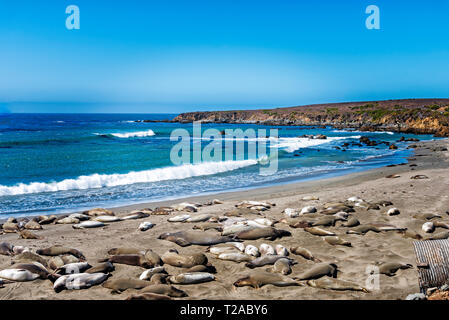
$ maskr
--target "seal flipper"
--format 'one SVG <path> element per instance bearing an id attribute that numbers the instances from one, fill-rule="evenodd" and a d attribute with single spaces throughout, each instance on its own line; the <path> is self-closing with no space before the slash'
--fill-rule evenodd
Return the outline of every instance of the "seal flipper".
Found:
<path id="1" fill-rule="evenodd" d="M 174 242 L 180 246 L 183 247 L 189 246 L 192 244 L 186 240 L 181 238 L 177 238 Z"/>

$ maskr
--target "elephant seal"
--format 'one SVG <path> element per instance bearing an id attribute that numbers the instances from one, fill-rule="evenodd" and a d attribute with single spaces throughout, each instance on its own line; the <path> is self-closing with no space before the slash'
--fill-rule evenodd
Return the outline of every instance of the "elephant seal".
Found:
<path id="1" fill-rule="evenodd" d="M 107 261 L 107 262 L 100 263 L 96 265 L 91 267 L 84 272 L 86 273 L 104 273 L 106 274 L 111 272 L 115 270 L 115 268 L 111 262 Z"/>
<path id="2" fill-rule="evenodd" d="M 102 286 L 104 287 L 112 290 L 112 293 L 120 293 L 127 290 L 128 289 L 141 289 L 151 284 L 149 281 L 142 280 L 138 279 L 124 278 L 118 278 L 114 279 L 111 279 L 104 282 Z"/>
<path id="3" fill-rule="evenodd" d="M 149 293 L 132 294 L 125 299 L 126 300 L 173 300 L 171 297 L 164 295 L 152 293 L 147 292 Z"/>
<path id="4" fill-rule="evenodd" d="M 148 221 L 144 221 L 146 222 L 143 222 L 139 225 L 138 230 L 142 231 L 146 231 L 150 229 L 156 225 Z"/>
<path id="5" fill-rule="evenodd" d="M 329 276 L 335 278 L 337 277 L 338 267 L 333 263 L 330 264 L 326 263 L 320 263 L 307 271 L 294 278 L 294 279 L 301 280 L 311 280 L 318 279 L 325 276 Z"/>
<path id="6" fill-rule="evenodd" d="M 280 258 L 282 259 L 278 259 L 274 264 L 271 270 L 273 272 L 282 273 L 280 274 L 286 275 L 290 274 L 292 272 L 291 265 L 290 261 L 289 260 L 285 258 Z"/>
<path id="7" fill-rule="evenodd" d="M 11 262 L 14 263 L 27 263 L 38 262 L 41 264 L 45 267 L 49 266 L 48 265 L 47 260 L 40 256 L 34 253 L 27 251 L 25 251 L 15 256 L 13 261 Z"/>
<path id="8" fill-rule="evenodd" d="M 164 267 L 160 266 L 152 268 L 151 268 L 144 271 L 142 273 L 139 277 L 140 280 L 151 280 L 151 277 L 156 274 L 160 273 L 167 274 L 167 273 Z"/>
<path id="9" fill-rule="evenodd" d="M 41 230 L 42 228 L 42 227 L 39 223 L 34 220 L 30 220 L 30 221 L 26 223 L 24 227 L 26 228 L 24 229 L 33 230 Z"/>
<path id="10" fill-rule="evenodd" d="M 91 265 L 86 262 L 79 262 L 75 263 L 72 263 L 64 265 L 55 270 L 55 273 L 62 275 L 74 274 L 78 273 L 82 273 L 91 268 Z"/>
<path id="11" fill-rule="evenodd" d="M 46 248 L 37 250 L 36 253 L 40 255 L 49 256 L 55 256 L 67 254 L 70 254 L 74 256 L 83 261 L 87 260 L 86 259 L 82 252 L 76 249 L 71 248 L 62 246 L 54 246 Z"/>
<path id="12" fill-rule="evenodd" d="M 223 231 L 223 225 L 219 223 L 213 222 L 205 222 L 194 225 L 192 228 L 194 230 L 200 230 L 205 231 L 213 229 L 214 230 L 221 232 Z"/>
<path id="13" fill-rule="evenodd" d="M 186 268 L 190 268 L 196 265 L 200 265 L 207 264 L 208 260 L 206 256 L 202 253 L 197 253 L 190 255 L 183 255 L 179 254 L 176 250 L 170 250 L 162 255 L 161 259 L 164 263 L 175 267 Z"/>
<path id="14" fill-rule="evenodd" d="M 355 283 L 349 281 L 343 280 L 328 277 L 324 277 L 316 280 L 308 280 L 306 283 L 310 286 L 316 288 L 332 290 L 343 291 L 349 290 L 352 291 L 359 291 L 367 293 L 370 292 L 365 288 L 360 286 Z"/>
<path id="15" fill-rule="evenodd" d="M 32 281 L 40 277 L 39 273 L 34 273 L 28 270 L 24 269 L 14 269 L 10 268 L 12 269 L 5 269 L 0 271 L 0 279 L 19 282 Z"/>
<path id="16" fill-rule="evenodd" d="M 263 228 L 258 228 L 246 231 L 244 231 L 240 232 L 235 235 L 236 238 L 242 240 L 255 240 L 263 238 L 272 241 L 285 236 L 291 236 L 291 233 L 289 231 L 278 229 L 276 229 L 272 227 L 267 227 Z"/>
<path id="17" fill-rule="evenodd" d="M 82 212 L 85 216 L 86 215 L 93 217 L 107 215 L 112 216 L 116 215 L 111 211 L 106 209 L 100 208 L 96 208 Z"/>
<path id="18" fill-rule="evenodd" d="M 13 255 L 13 250 L 14 246 L 7 242 L 1 242 L 0 245 L 0 254 L 9 256 Z"/>
<path id="19" fill-rule="evenodd" d="M 20 238 L 25 239 L 35 239 L 39 240 L 43 239 L 43 237 L 35 234 L 32 232 L 28 230 L 25 229 L 18 232 Z"/>
<path id="20" fill-rule="evenodd" d="M 426 238 L 426 240 L 441 240 L 448 239 L 449 237 L 449 231 L 442 231 L 444 232 L 440 232 Z"/>
<path id="21" fill-rule="evenodd" d="M 277 255 L 284 256 L 288 256 L 289 254 L 288 250 L 283 246 L 279 244 L 275 246 L 275 250 Z"/>
<path id="22" fill-rule="evenodd" d="M 215 276 L 213 274 L 204 272 L 194 272 L 190 273 L 184 273 L 169 277 L 169 281 L 170 283 L 179 284 L 195 284 L 207 282 L 215 280 Z"/>
<path id="23" fill-rule="evenodd" d="M 322 218 L 321 218 L 314 222 L 312 224 L 313 227 L 318 226 L 335 226 L 336 222 L 339 221 L 345 221 L 347 220 L 340 217 L 334 216 L 327 216 Z"/>
<path id="24" fill-rule="evenodd" d="M 335 236 L 337 235 L 333 232 L 329 231 L 316 227 L 308 227 L 304 228 L 304 230 L 313 235 L 320 236 Z"/>
<path id="25" fill-rule="evenodd" d="M 71 255 L 63 255 L 61 256 L 55 256 L 49 259 L 51 260 L 48 261 L 48 265 L 51 269 L 55 270 L 67 264 L 80 262 L 81 261 L 77 258 Z"/>
<path id="26" fill-rule="evenodd" d="M 19 231 L 19 229 L 18 224 L 11 222 L 5 222 L 2 226 L 3 231 L 7 233 L 13 233 Z"/>
<path id="27" fill-rule="evenodd" d="M 149 209 L 143 209 L 145 210 L 135 211 L 131 212 L 129 215 L 122 217 L 121 216 L 121 220 L 133 220 L 147 218 L 154 212 Z"/>
<path id="28" fill-rule="evenodd" d="M 140 254 L 125 254 L 121 255 L 116 255 L 109 257 L 110 258 L 100 260 L 99 262 L 106 262 L 108 261 L 112 263 L 122 264 L 134 266 L 139 266 L 147 269 L 155 266 L 152 262 L 148 261 L 144 255 Z"/>
<path id="29" fill-rule="evenodd" d="M 276 255 L 275 250 L 272 246 L 268 244 L 262 243 L 259 247 L 260 254 L 263 256 L 264 255 Z"/>
<path id="30" fill-rule="evenodd" d="M 101 215 L 103 216 L 97 216 L 92 219 L 92 221 L 95 221 L 104 223 L 108 223 L 121 221 L 123 220 L 119 217 L 106 215 Z"/>
<path id="31" fill-rule="evenodd" d="M 331 236 L 329 237 L 324 237 L 323 240 L 327 243 L 334 246 L 336 245 L 340 245 L 345 246 L 352 247 L 352 246 L 351 242 L 345 240 L 337 236 Z"/>
<path id="32" fill-rule="evenodd" d="M 350 228 L 355 227 L 360 225 L 360 224 L 359 220 L 355 217 L 350 217 L 347 221 L 347 222 L 342 224 L 342 226 Z"/>
<path id="33" fill-rule="evenodd" d="M 287 259 L 292 264 L 296 263 L 295 262 L 294 260 L 284 257 L 286 256 L 272 255 L 264 255 L 260 257 L 255 259 L 254 259 L 246 264 L 245 266 L 252 269 L 254 268 L 261 267 L 267 265 L 273 265 L 277 260 L 282 259 Z"/>
<path id="34" fill-rule="evenodd" d="M 162 265 L 163 263 L 160 256 L 155 252 L 150 249 L 147 249 L 144 255 L 147 261 L 148 261 L 155 266 Z"/>
<path id="35" fill-rule="evenodd" d="M 54 283 L 53 288 L 55 292 L 59 292 L 65 289 L 68 290 L 77 290 L 89 288 L 96 285 L 100 284 L 106 280 L 109 276 L 109 274 L 97 273 L 79 273 L 77 274 L 64 275 L 58 278 Z"/>
<path id="36" fill-rule="evenodd" d="M 14 264 L 9 268 L 12 269 L 21 269 L 26 270 L 32 273 L 32 274 L 36 274 L 38 275 L 40 279 L 50 279 L 51 281 L 55 281 L 59 276 L 53 274 L 48 271 L 46 267 L 38 262 L 34 262 L 30 263 L 24 263 Z"/>
<path id="37" fill-rule="evenodd" d="M 166 284 L 167 282 L 167 278 L 170 276 L 167 274 L 161 273 L 157 273 L 152 275 L 150 280 L 150 284 Z"/>
<path id="38" fill-rule="evenodd" d="M 289 251 L 296 255 L 299 255 L 308 260 L 310 260 L 316 262 L 320 262 L 322 261 L 315 257 L 313 255 L 308 249 L 300 247 L 291 247 Z"/>
<path id="39" fill-rule="evenodd" d="M 114 255 L 131 254 L 143 254 L 147 251 L 145 250 L 135 248 L 127 247 L 120 247 L 118 248 L 113 248 L 107 251 L 109 252 L 106 252 L 110 255 Z"/>
<path id="40" fill-rule="evenodd" d="M 215 267 L 209 263 L 205 265 L 197 265 L 190 268 L 186 270 L 186 273 L 201 272 L 212 273 L 216 273 L 217 271 Z"/>
<path id="41" fill-rule="evenodd" d="M 84 221 L 80 223 L 72 225 L 72 228 L 77 229 L 95 228 L 106 226 L 103 222 L 90 220 L 88 221 Z"/>
<path id="42" fill-rule="evenodd" d="M 179 231 L 181 232 L 169 233 L 165 233 L 161 234 L 158 238 L 159 239 L 170 241 L 175 243 L 183 247 L 191 245 L 213 245 L 226 242 L 237 241 L 229 236 L 222 236 L 205 232 L 189 231 Z"/>
<path id="43" fill-rule="evenodd" d="M 224 252 L 226 253 L 221 253 L 217 258 L 221 260 L 231 261 L 238 262 L 248 262 L 252 260 L 253 258 L 245 253 L 237 252 Z"/>
<path id="44" fill-rule="evenodd" d="M 40 216 L 38 217 L 39 221 L 37 222 L 41 225 L 44 225 L 53 223 L 57 218 L 57 216 L 53 215 L 49 216 Z"/>
<path id="45" fill-rule="evenodd" d="M 384 274 L 388 276 L 394 276 L 399 269 L 408 269 L 414 267 L 410 264 L 397 263 L 393 262 L 394 263 L 384 263 L 380 264 L 379 268 L 379 272 L 380 274 Z"/>
<path id="46" fill-rule="evenodd" d="M 151 293 L 165 295 L 171 297 L 188 297 L 187 293 L 171 285 L 168 285 L 161 284 L 157 285 L 150 285 L 144 288 L 139 291 L 141 293 Z"/>
<path id="47" fill-rule="evenodd" d="M 398 231 L 398 233 L 402 235 L 405 238 L 409 238 L 417 240 L 421 240 L 424 238 L 418 233 L 410 230 L 406 230 L 404 231 Z"/>
<path id="48" fill-rule="evenodd" d="M 74 224 L 79 223 L 79 219 L 72 217 L 68 216 L 70 217 L 62 217 L 57 219 L 55 223 L 58 224 Z"/>
<path id="49" fill-rule="evenodd" d="M 346 232 L 348 234 L 364 235 L 368 232 L 371 231 L 377 233 L 381 232 L 382 231 L 378 228 L 374 226 L 370 225 L 360 225 L 356 227 L 351 229 Z"/>
<path id="50" fill-rule="evenodd" d="M 256 257 L 259 257 L 261 254 L 259 250 L 256 246 L 252 245 L 247 245 L 245 248 L 245 254 Z"/>
<path id="51" fill-rule="evenodd" d="M 257 289 L 265 285 L 271 284 L 275 286 L 281 287 L 290 286 L 301 286 L 298 282 L 293 279 L 277 273 L 263 272 L 255 272 L 250 275 L 239 279 L 233 284 L 236 287 L 250 286 Z"/>

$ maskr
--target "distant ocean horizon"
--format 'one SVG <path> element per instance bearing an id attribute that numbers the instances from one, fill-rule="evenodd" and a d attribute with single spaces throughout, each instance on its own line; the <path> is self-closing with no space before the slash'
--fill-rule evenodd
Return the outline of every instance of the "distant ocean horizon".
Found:
<path id="1" fill-rule="evenodd" d="M 232 129 L 279 129 L 279 138 L 271 147 L 276 149 L 279 155 L 279 169 L 275 175 L 259 175 L 260 164 L 256 156 L 245 150 L 245 159 L 240 160 L 173 165 L 170 160 L 170 150 L 178 142 L 170 141 L 171 130 L 181 128 L 192 132 L 192 124 L 156 122 L 143 122 L 143 120 L 162 120 L 173 119 L 177 114 L 155 114 L 95 113 L 85 114 L 55 113 L 51 114 L 3 113 L 0 118 L 0 216 L 19 216 L 73 212 L 94 207 L 110 207 L 171 199 L 243 189 L 247 189 L 345 174 L 403 162 L 411 153 L 406 142 L 396 142 L 402 136 L 424 140 L 435 139 L 430 135 L 399 134 L 391 132 L 362 132 L 351 130 L 337 130 L 331 127 L 319 128 L 296 126 L 269 126 L 250 124 L 202 124 L 202 131 L 213 127 L 219 130 Z M 398 150 L 391 150 L 384 144 L 372 147 L 354 145 L 363 136 L 379 141 L 393 142 L 398 146 Z M 323 134 L 329 138 L 321 140 L 312 140 L 300 136 Z M 201 143 L 203 148 L 209 141 L 195 141 L 191 143 Z M 347 142 L 344 152 L 338 147 Z"/>

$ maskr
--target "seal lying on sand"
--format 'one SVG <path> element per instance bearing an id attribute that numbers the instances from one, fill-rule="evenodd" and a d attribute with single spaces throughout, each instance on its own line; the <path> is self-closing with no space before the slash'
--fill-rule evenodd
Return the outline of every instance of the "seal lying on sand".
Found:
<path id="1" fill-rule="evenodd" d="M 125 299 L 127 300 L 173 300 L 171 297 L 164 295 L 147 292 L 147 293 L 136 294 L 132 294 Z"/>
<path id="2" fill-rule="evenodd" d="M 315 227 L 307 227 L 303 229 L 313 235 L 320 236 L 335 236 L 337 235 L 333 232 L 325 230 L 321 228 Z"/>
<path id="3" fill-rule="evenodd" d="M 53 287 L 55 292 L 59 292 L 65 289 L 70 290 L 76 290 L 88 288 L 92 286 L 97 285 L 101 283 L 106 280 L 109 276 L 109 274 L 97 273 L 77 273 L 79 274 L 64 275 L 58 278 L 54 283 Z"/>
<path id="4" fill-rule="evenodd" d="M 109 273 L 115 270 L 115 268 L 112 263 L 111 264 L 108 260 L 107 262 L 100 263 L 86 270 L 85 273 Z"/>
<path id="5" fill-rule="evenodd" d="M 15 264 L 11 266 L 11 269 L 21 269 L 26 270 L 32 273 L 32 274 L 36 274 L 38 275 L 40 279 L 50 279 L 51 281 L 55 281 L 59 276 L 53 274 L 48 271 L 45 266 L 38 262 L 34 262 L 30 263 L 23 263 Z"/>
<path id="6" fill-rule="evenodd" d="M 395 276 L 397 271 L 400 269 L 404 269 L 402 270 L 408 269 L 413 267 L 413 266 L 409 264 L 398 263 L 392 262 L 394 263 L 382 263 L 379 267 L 379 272 L 380 274 L 384 274 L 388 276 Z"/>
<path id="7" fill-rule="evenodd" d="M 320 260 L 313 256 L 313 255 L 308 249 L 300 247 L 291 247 L 290 250 L 293 254 L 299 255 L 308 260 L 310 260 L 316 262 L 321 262 L 321 260 Z"/>
<path id="8" fill-rule="evenodd" d="M 86 259 L 82 252 L 76 249 L 66 247 L 62 246 L 53 246 L 48 248 L 42 249 L 38 249 L 36 252 L 37 254 L 47 256 L 55 256 L 67 254 L 70 254 L 78 258 L 83 261 L 87 260 Z"/>
<path id="9" fill-rule="evenodd" d="M 238 239 L 243 240 L 255 240 L 263 238 L 268 240 L 272 240 L 272 241 L 285 236 L 291 236 L 291 232 L 284 230 L 276 229 L 272 227 L 266 227 L 264 228 L 258 228 L 246 231 L 244 231 L 237 233 L 235 237 Z"/>
<path id="10" fill-rule="evenodd" d="M 234 241 L 236 240 L 228 236 L 222 236 L 205 232 L 195 231 L 179 231 L 181 232 L 169 233 L 165 233 L 161 234 L 158 238 L 159 239 L 170 241 L 175 243 L 183 247 L 191 245 L 211 245 L 228 242 Z"/>
<path id="11" fill-rule="evenodd" d="M 329 277 L 325 277 L 315 280 L 308 280 L 306 283 L 310 286 L 316 288 L 333 290 L 344 291 L 348 290 L 355 291 L 359 291 L 367 293 L 369 292 L 367 289 L 360 286 L 355 283 L 349 281 L 331 278 Z"/>
<path id="12" fill-rule="evenodd" d="M 188 297 L 187 293 L 173 286 L 169 285 L 160 284 L 158 285 L 150 285 L 146 287 L 139 291 L 139 293 L 151 293 L 165 295 L 171 297 Z"/>
<path id="13" fill-rule="evenodd" d="M 150 282 L 143 280 L 127 278 L 118 278 L 114 279 L 111 279 L 103 283 L 103 287 L 107 288 L 112 290 L 112 293 L 120 293 L 128 289 L 142 289 L 151 284 Z"/>
<path id="14" fill-rule="evenodd" d="M 47 260 L 40 256 L 34 253 L 30 252 L 26 251 L 28 252 L 24 252 L 15 256 L 13 261 L 11 262 L 14 263 L 27 263 L 38 262 L 44 266 L 46 267 L 48 266 L 47 261 Z"/>
<path id="15" fill-rule="evenodd" d="M 105 259 L 102 259 L 98 262 L 104 262 L 108 261 L 112 263 L 124 264 L 134 266 L 139 266 L 145 268 L 151 268 L 155 266 L 152 262 L 148 261 L 147 259 L 144 255 L 140 254 L 124 254 L 122 255 L 115 255 Z"/>
<path id="16" fill-rule="evenodd" d="M 360 225 L 347 231 L 346 233 L 349 234 L 365 235 L 366 233 L 370 231 L 378 233 L 382 231 L 378 228 L 372 225 Z"/>
<path id="17" fill-rule="evenodd" d="M 290 286 L 301 286 L 298 282 L 290 278 L 277 273 L 263 272 L 255 272 L 250 275 L 242 278 L 236 281 L 233 285 L 237 287 L 250 286 L 257 289 L 265 285 L 271 284 L 275 286 L 281 287 Z"/>
<path id="18" fill-rule="evenodd" d="M 197 265 L 203 265 L 207 264 L 208 260 L 206 256 L 202 253 L 197 253 L 190 255 L 183 255 L 179 254 L 176 250 L 170 250 L 162 255 L 161 260 L 166 264 L 176 267 L 186 268 L 190 268 Z"/>
<path id="19" fill-rule="evenodd" d="M 264 255 L 249 262 L 245 265 L 246 267 L 251 268 L 261 267 L 267 265 L 273 265 L 277 260 L 282 259 L 287 259 L 290 263 L 292 265 L 296 263 L 295 261 L 291 259 L 284 256 L 276 255 Z"/>
<path id="20" fill-rule="evenodd" d="M 335 278 L 337 277 L 338 267 L 333 263 L 330 264 L 326 263 L 320 263 L 307 271 L 294 278 L 294 279 L 303 280 L 309 280 L 318 279 L 325 276 L 329 276 Z"/>
<path id="21" fill-rule="evenodd" d="M 35 239 L 40 240 L 44 238 L 41 236 L 39 236 L 32 232 L 28 230 L 22 230 L 18 232 L 20 238 L 25 239 Z"/>
<path id="22" fill-rule="evenodd" d="M 215 276 L 212 274 L 204 272 L 194 272 L 190 273 L 184 273 L 169 277 L 169 281 L 172 283 L 179 284 L 194 284 L 212 281 L 215 280 Z"/>
<path id="23" fill-rule="evenodd" d="M 2 279 L 19 282 L 32 281 L 40 277 L 39 273 L 34 273 L 28 270 L 24 269 L 14 269 L 10 268 L 12 269 L 5 269 L 0 271 L 0 279 Z"/>
<path id="24" fill-rule="evenodd" d="M 0 245 L 0 254 L 5 255 L 9 255 L 7 256 L 13 255 L 13 248 L 14 246 L 7 242 L 1 242 Z"/>

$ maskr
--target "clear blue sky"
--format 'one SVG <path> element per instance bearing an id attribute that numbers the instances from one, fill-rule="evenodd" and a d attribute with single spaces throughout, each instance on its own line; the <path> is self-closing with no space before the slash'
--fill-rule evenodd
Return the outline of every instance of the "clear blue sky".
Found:
<path id="1" fill-rule="evenodd" d="M 288 106 L 315 103 L 398 98 L 449 97 L 449 1 L 403 1 L 399 0 L 377 1 L 341 1 L 233 0 L 146 1 L 128 0 L 12 1 L 0 0 L 0 107 L 15 112 L 175 112 L 202 110 Z M 381 30 L 366 30 L 365 25 L 365 8 L 372 3 L 380 7 Z M 65 7 L 71 4 L 79 5 L 81 15 L 81 30 L 67 30 Z"/>

